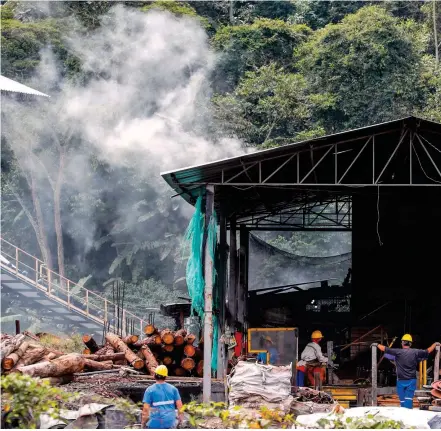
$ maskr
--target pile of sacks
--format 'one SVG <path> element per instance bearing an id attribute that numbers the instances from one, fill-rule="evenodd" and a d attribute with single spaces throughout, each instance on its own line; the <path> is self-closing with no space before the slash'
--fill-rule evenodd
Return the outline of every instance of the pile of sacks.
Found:
<path id="1" fill-rule="evenodd" d="M 229 403 L 230 407 L 239 406 L 252 409 L 257 409 L 264 404 L 267 408 L 275 409 L 277 408 L 283 411 L 288 412 L 293 399 L 291 395 L 291 366 L 279 366 L 263 365 L 250 362 L 240 361 L 236 366 L 230 375 L 228 380 L 229 390 Z"/>

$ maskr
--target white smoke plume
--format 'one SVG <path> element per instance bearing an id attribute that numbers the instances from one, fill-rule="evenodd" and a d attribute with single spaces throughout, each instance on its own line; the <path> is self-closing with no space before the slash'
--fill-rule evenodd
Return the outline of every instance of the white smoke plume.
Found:
<path id="1" fill-rule="evenodd" d="M 91 175 L 87 170 L 92 156 L 106 162 L 112 171 L 129 167 L 146 183 L 146 194 L 149 205 L 163 205 L 163 198 L 173 194 L 160 176 L 160 172 L 232 156 L 244 151 L 240 142 L 232 139 L 210 139 L 210 75 L 217 59 L 210 48 L 207 35 L 196 19 L 185 17 L 178 18 L 167 12 L 151 11 L 147 13 L 117 5 L 102 19 L 101 26 L 92 32 L 84 32 L 78 24 L 66 43 L 69 51 L 80 59 L 81 73 L 87 79 L 72 81 L 63 76 L 60 65 L 50 50 L 43 53 L 37 76 L 31 82 L 33 87 L 50 95 L 51 99 L 41 102 L 41 112 L 32 112 L 20 105 L 10 106 L 3 133 L 17 155 L 32 151 L 44 162 L 44 170 L 33 161 L 33 169 L 43 177 L 48 174 L 54 177 L 57 171 L 57 158 L 45 147 L 52 132 L 81 139 L 82 145 L 70 142 L 64 166 L 64 191 L 82 195 L 80 217 L 69 216 L 71 208 L 63 207 L 63 226 L 73 237 L 82 260 L 96 239 L 96 224 L 93 218 L 93 206 L 97 197 L 91 189 Z M 134 197 L 127 193 L 127 185 L 119 195 L 114 224 L 134 228 L 140 214 L 133 211 Z M 166 218 L 170 208 L 175 209 L 179 206 L 182 214 L 189 216 L 189 208 L 180 201 L 160 209 Z M 104 174 L 99 193 L 108 190 L 114 194 L 120 185 L 107 182 Z M 151 225 L 149 229 L 160 231 L 164 227 Z M 20 120 L 26 116 L 26 124 Z"/>

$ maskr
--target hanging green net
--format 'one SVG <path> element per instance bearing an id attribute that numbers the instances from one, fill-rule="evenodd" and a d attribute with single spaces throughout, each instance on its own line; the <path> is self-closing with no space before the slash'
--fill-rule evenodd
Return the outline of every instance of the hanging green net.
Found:
<path id="1" fill-rule="evenodd" d="M 188 290 L 192 305 L 191 314 L 197 313 L 203 323 L 204 319 L 204 290 L 205 284 L 203 271 L 202 252 L 205 220 L 202 211 L 202 196 L 199 196 L 195 205 L 195 212 L 190 222 L 185 235 L 185 239 L 190 247 L 190 255 L 187 263 L 186 274 L 186 279 Z M 219 309 L 219 296 L 216 284 L 217 275 L 214 267 L 217 238 L 217 218 L 214 211 L 208 224 L 207 233 L 207 245 L 213 264 L 213 308 Z M 217 316 L 213 315 L 213 344 L 211 365 L 213 370 L 217 371 L 218 328 L 218 320 Z"/>

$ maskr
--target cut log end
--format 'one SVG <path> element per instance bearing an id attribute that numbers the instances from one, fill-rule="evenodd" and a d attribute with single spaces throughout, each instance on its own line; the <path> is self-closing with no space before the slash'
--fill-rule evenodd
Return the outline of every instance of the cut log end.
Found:
<path id="1" fill-rule="evenodd" d="M 166 330 L 161 331 L 161 338 L 164 344 L 173 344 L 174 342 L 174 334 L 168 329 L 164 329 Z"/>
<path id="2" fill-rule="evenodd" d="M 139 370 L 143 368 L 144 366 L 144 361 L 142 359 L 138 358 L 134 360 L 131 365 L 136 369 Z"/>
<path id="3" fill-rule="evenodd" d="M 202 360 L 198 362 L 196 369 L 196 373 L 199 377 L 203 377 L 203 373 L 204 361 Z"/>
<path id="4" fill-rule="evenodd" d="M 156 333 L 157 331 L 157 329 L 153 324 L 149 324 L 144 327 L 144 333 L 148 336 L 150 336 Z"/>
<path id="5" fill-rule="evenodd" d="M 167 366 L 172 364 L 173 363 L 173 359 L 169 356 L 165 356 L 163 359 L 163 364 Z"/>
<path id="6" fill-rule="evenodd" d="M 185 338 L 185 342 L 190 345 L 192 345 L 196 339 L 196 336 L 193 334 L 188 334 Z"/>
<path id="7" fill-rule="evenodd" d="M 184 369 L 188 371 L 190 371 L 195 368 L 195 363 L 193 359 L 191 358 L 184 358 L 181 362 L 181 367 Z"/>
<path id="8" fill-rule="evenodd" d="M 175 344 L 178 346 L 180 346 L 184 344 L 185 340 L 185 338 L 181 335 L 176 335 L 175 338 Z"/>
<path id="9" fill-rule="evenodd" d="M 195 356 L 196 351 L 195 347 L 189 344 L 187 344 L 184 348 L 184 353 L 187 357 L 191 357 Z"/>
<path id="10" fill-rule="evenodd" d="M 166 352 L 170 353 L 174 350 L 174 346 L 170 344 L 167 344 L 163 346 L 163 350 Z"/>
<path id="11" fill-rule="evenodd" d="M 83 349 L 83 350 L 82 354 L 86 355 L 90 355 L 91 354 L 91 350 L 87 348 Z"/>
<path id="12" fill-rule="evenodd" d="M 186 371 L 185 369 L 181 367 L 177 367 L 174 371 L 175 375 L 181 377 L 186 375 Z"/>

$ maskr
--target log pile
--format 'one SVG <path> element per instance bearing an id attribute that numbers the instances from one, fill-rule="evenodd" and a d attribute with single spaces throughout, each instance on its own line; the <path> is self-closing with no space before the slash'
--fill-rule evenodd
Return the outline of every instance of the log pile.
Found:
<path id="1" fill-rule="evenodd" d="M 66 382 L 72 380 L 72 376 L 85 372 L 111 372 L 114 368 L 116 373 L 121 366 L 131 367 L 138 372 L 153 375 L 156 367 L 161 364 L 166 365 L 170 376 L 189 377 L 187 376 L 202 377 L 203 373 L 203 362 L 202 351 L 194 346 L 196 336 L 188 333 L 183 329 L 174 332 L 169 329 L 159 330 L 152 325 L 147 325 L 144 331 L 147 336 L 143 339 L 135 335 L 129 335 L 123 338 L 109 332 L 105 336 L 105 345 L 99 345 L 90 334 L 84 334 L 82 338 L 85 345 L 82 353 L 64 353 L 42 345 L 39 341 L 39 337 L 27 332 L 13 336 L 2 334 L 0 339 L 1 349 L 1 367 L 2 373 L 20 373 L 35 377 L 46 378 L 53 382 Z"/>

